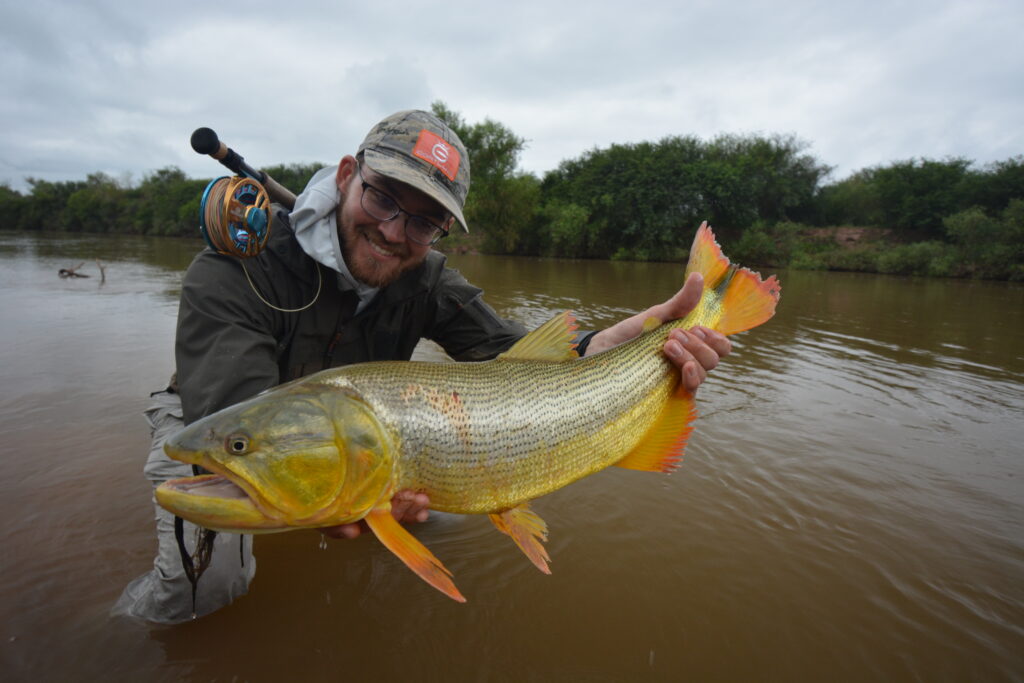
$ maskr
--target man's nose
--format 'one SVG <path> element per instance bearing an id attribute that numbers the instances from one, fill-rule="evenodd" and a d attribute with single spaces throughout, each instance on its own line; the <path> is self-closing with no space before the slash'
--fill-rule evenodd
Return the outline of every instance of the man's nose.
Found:
<path id="1" fill-rule="evenodd" d="M 398 216 L 388 221 L 381 221 L 379 224 L 379 229 L 383 237 L 389 242 L 397 243 L 405 241 L 406 237 L 405 228 L 408 217 L 401 212 Z"/>

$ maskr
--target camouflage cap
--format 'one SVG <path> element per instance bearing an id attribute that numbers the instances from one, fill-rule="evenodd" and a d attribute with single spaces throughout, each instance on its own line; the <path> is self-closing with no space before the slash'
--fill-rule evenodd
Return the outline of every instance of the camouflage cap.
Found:
<path id="1" fill-rule="evenodd" d="M 393 114 L 375 125 L 358 148 L 366 164 L 375 172 L 418 189 L 438 202 L 453 215 L 467 233 L 468 229 L 462 210 L 470 186 L 470 165 L 465 147 L 454 131 L 433 114 L 419 110 L 408 110 Z"/>

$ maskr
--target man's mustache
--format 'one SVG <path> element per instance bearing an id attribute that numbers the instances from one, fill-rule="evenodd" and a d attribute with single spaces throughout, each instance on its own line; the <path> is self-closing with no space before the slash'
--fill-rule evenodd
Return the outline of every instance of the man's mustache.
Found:
<path id="1" fill-rule="evenodd" d="M 404 257 L 408 256 L 408 246 L 404 243 L 396 243 L 387 241 L 378 227 L 362 225 L 356 225 L 355 228 L 356 233 L 393 254 L 400 257 Z"/>

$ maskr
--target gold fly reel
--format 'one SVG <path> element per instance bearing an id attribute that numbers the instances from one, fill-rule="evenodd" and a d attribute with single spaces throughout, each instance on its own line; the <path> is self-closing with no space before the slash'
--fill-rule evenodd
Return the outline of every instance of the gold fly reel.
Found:
<path id="1" fill-rule="evenodd" d="M 270 199 L 263 185 L 254 179 L 235 176 L 225 176 L 212 180 L 205 189 L 200 206 L 200 230 L 207 244 L 218 253 L 244 258 L 255 256 L 262 251 L 269 235 Z"/>

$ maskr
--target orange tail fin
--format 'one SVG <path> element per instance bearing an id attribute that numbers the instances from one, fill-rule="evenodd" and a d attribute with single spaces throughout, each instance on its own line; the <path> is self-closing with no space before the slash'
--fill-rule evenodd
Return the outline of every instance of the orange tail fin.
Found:
<path id="1" fill-rule="evenodd" d="M 781 285 L 774 275 L 763 281 L 758 273 L 731 264 L 718 245 L 713 233 L 705 221 L 698 229 L 691 250 L 686 273 L 700 272 L 704 279 L 705 287 L 716 299 L 722 313 L 720 321 L 713 327 L 724 334 L 729 335 L 759 326 L 773 316 L 781 294 Z"/>

